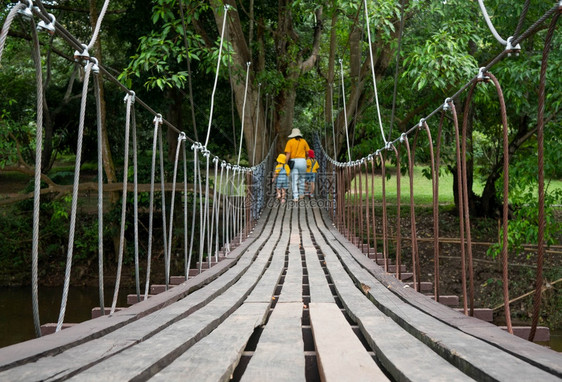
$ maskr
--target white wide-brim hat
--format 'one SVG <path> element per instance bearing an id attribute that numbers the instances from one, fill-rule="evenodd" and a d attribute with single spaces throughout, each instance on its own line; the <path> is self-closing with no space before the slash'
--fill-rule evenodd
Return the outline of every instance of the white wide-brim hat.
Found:
<path id="1" fill-rule="evenodd" d="M 293 128 L 291 133 L 288 137 L 288 138 L 292 138 L 301 136 L 302 138 L 302 134 L 299 128 Z"/>

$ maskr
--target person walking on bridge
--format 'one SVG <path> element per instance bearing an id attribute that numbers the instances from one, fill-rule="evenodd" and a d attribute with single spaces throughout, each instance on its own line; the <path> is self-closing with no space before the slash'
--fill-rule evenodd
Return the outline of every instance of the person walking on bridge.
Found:
<path id="1" fill-rule="evenodd" d="M 285 147 L 285 153 L 289 166 L 291 169 L 291 177 L 293 201 L 297 202 L 300 198 L 304 198 L 304 187 L 307 165 L 306 161 L 308 152 L 310 148 L 306 140 L 302 136 L 302 134 L 298 128 L 293 128 Z"/>

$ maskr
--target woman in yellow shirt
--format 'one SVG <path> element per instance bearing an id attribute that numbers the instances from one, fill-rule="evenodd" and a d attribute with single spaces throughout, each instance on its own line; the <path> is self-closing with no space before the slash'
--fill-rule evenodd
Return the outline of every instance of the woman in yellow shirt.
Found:
<path id="1" fill-rule="evenodd" d="M 291 177 L 293 200 L 297 202 L 300 198 L 304 198 L 304 182 L 305 180 L 307 163 L 306 162 L 307 154 L 310 149 L 309 145 L 303 137 L 302 139 L 302 134 L 298 128 L 294 128 L 288 137 L 289 139 L 285 147 L 285 154 L 288 162 L 292 160 L 294 164 L 293 168 L 291 170 Z"/>

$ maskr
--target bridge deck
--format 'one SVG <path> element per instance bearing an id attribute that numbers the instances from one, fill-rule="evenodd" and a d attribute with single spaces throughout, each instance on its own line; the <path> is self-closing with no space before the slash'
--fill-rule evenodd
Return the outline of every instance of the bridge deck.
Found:
<path id="1" fill-rule="evenodd" d="M 176 287 L 107 317 L 96 318 L 49 336 L 0 349 L 0 380 L 175 380 L 188 378 L 195 381 L 240 380 L 246 381 L 365 380 L 537 380 L 546 381 L 562 379 L 562 355 L 509 334 L 493 325 L 471 317 L 467 317 L 416 292 L 385 272 L 336 231 L 322 211 L 308 206 L 289 205 L 265 211 L 248 239 L 212 268 Z"/>

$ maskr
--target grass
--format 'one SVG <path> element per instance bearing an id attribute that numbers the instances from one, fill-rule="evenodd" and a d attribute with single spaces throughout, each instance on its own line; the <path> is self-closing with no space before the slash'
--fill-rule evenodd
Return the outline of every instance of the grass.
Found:
<path id="1" fill-rule="evenodd" d="M 414 201 L 416 205 L 427 205 L 432 204 L 433 194 L 431 180 L 426 178 L 422 172 L 423 166 L 416 166 L 414 169 Z M 439 179 L 439 204 L 454 204 L 453 185 L 453 177 L 451 173 L 442 173 Z M 397 197 L 397 187 L 394 167 L 387 166 L 387 173 L 392 172 L 390 179 L 387 179 L 385 183 L 387 203 L 395 204 Z M 410 187 L 408 174 L 401 175 L 400 191 L 401 189 L 401 203 L 409 203 L 410 199 Z M 374 195 L 377 200 L 382 200 L 382 180 L 380 174 L 374 178 Z M 371 180 L 372 176 L 363 174 L 361 181 L 365 196 L 367 191 L 366 181 L 370 190 L 371 188 Z M 549 188 L 549 190 L 562 189 L 562 180 L 547 180 Z M 474 194 L 481 195 L 484 186 L 485 185 L 474 178 L 473 188 Z M 354 192 L 356 181 L 359 192 L 359 178 L 357 177 L 351 182 L 351 191 Z M 372 195 L 370 191 L 369 195 Z"/>

